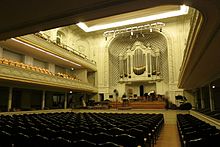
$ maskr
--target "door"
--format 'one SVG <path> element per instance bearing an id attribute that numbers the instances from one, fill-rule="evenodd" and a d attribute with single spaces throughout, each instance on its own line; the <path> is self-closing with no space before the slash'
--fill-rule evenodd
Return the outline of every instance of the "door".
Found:
<path id="1" fill-rule="evenodd" d="M 144 96 L 144 86 L 142 85 L 141 84 L 139 88 L 140 90 L 140 96 Z"/>

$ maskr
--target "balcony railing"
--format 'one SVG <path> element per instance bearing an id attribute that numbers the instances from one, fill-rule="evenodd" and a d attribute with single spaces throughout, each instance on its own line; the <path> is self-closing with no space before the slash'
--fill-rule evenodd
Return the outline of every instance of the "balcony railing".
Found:
<path id="1" fill-rule="evenodd" d="M 33 34 L 45 40 L 58 46 L 61 48 L 73 53 L 73 54 L 77 55 L 93 64 L 96 65 L 96 62 L 95 61 L 88 58 L 87 57 L 86 55 L 69 46 L 65 44 L 61 43 L 58 44 L 55 40 L 51 40 L 49 35 L 48 35 L 41 33 L 37 33 Z"/>
<path id="2" fill-rule="evenodd" d="M 97 88 L 88 83 L 82 81 L 76 80 L 71 80 L 68 78 L 61 77 L 56 75 L 47 74 L 37 71 L 35 71 L 28 69 L 20 67 L 13 66 L 5 64 L 0 64 L 0 79 L 2 79 L 19 82 L 35 84 L 39 85 L 43 85 L 47 86 L 64 88 L 68 89 L 84 91 L 91 92 L 97 92 Z"/>

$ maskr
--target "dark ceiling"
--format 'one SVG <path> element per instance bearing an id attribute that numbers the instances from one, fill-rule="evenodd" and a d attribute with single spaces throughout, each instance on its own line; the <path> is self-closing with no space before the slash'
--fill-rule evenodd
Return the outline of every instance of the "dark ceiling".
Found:
<path id="1" fill-rule="evenodd" d="M 204 22 L 198 35 L 195 42 L 192 53 L 189 57 L 189 62 L 183 72 L 184 76 L 181 80 L 179 86 L 188 89 L 197 87 L 202 84 L 215 78 L 220 72 L 220 67 L 216 62 L 220 61 L 219 55 L 220 41 L 219 29 L 220 23 L 220 0 L 92 0 L 88 1 L 68 0 L 47 0 L 43 1 L 37 0 L 24 0 L 18 1 L 6 0 L 2 0 L 0 7 L 0 17 L 1 21 L 0 26 L 0 40 L 32 33 L 40 31 L 67 25 L 74 24 L 80 21 L 86 21 L 122 13 L 164 5 L 178 5 L 185 4 L 194 8 L 195 8 L 201 12 L 204 18 Z"/>
<path id="2" fill-rule="evenodd" d="M 132 11 L 137 10 L 143 9 L 156 6 L 168 4 L 183 4 L 183 2 L 176 0 L 122 0 L 92 0 L 88 1 L 82 0 L 83 1 L 75 0 L 62 0 L 64 1 L 56 0 L 47 0 L 43 1 L 35 0 L 24 0 L 20 1 L 2 0 L 0 7 L 0 16 L 1 20 L 0 27 L 0 39 L 5 39 L 13 37 L 36 32 L 53 28 L 74 24 L 81 21 L 86 21 L 104 17 Z"/>

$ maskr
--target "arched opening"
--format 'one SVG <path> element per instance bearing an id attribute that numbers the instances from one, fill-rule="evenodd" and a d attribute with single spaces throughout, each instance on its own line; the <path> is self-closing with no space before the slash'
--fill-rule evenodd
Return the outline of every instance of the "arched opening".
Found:
<path id="1" fill-rule="evenodd" d="M 134 34 L 135 37 L 130 38 L 130 34 L 118 36 L 113 40 L 111 42 L 108 47 L 109 67 L 109 87 L 115 87 L 119 82 L 134 81 L 138 81 L 154 80 L 160 78 L 167 84 L 169 79 L 168 62 L 167 41 L 165 37 L 161 33 L 157 32 L 141 32 L 145 35 Z M 161 53 L 157 57 L 158 52 Z"/>

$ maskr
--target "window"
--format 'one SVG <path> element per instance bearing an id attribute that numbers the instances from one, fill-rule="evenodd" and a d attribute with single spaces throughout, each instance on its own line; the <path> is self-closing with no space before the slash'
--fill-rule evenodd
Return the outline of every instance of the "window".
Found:
<path id="1" fill-rule="evenodd" d="M 59 31 L 57 31 L 56 42 L 56 43 L 60 45 L 61 43 L 62 45 L 63 41 L 65 34 L 63 32 Z"/>

